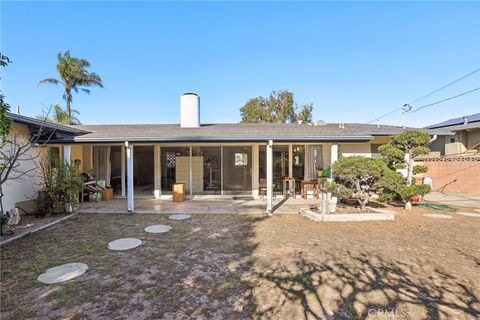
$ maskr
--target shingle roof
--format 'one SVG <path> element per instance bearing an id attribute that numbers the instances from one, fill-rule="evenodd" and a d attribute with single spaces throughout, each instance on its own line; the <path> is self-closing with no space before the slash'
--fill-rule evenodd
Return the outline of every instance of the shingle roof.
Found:
<path id="1" fill-rule="evenodd" d="M 322 125 L 300 124 L 275 124 L 269 123 L 255 124 L 232 123 L 228 124 L 204 124 L 197 128 L 183 128 L 178 124 L 134 124 L 112 125 L 79 125 L 74 127 L 83 130 L 90 131 L 90 133 L 75 137 L 75 142 L 90 142 L 157 141 L 161 142 L 180 141 L 190 142 L 199 141 L 265 141 L 270 139 L 280 141 L 368 141 L 378 135 L 390 135 L 400 133 L 406 130 L 402 127 L 351 123 L 345 123 L 342 129 L 338 123 Z"/>

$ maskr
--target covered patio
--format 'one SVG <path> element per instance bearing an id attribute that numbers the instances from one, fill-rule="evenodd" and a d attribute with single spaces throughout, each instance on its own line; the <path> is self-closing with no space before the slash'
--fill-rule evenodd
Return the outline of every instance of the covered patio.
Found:
<path id="1" fill-rule="evenodd" d="M 188 199 L 183 202 L 174 202 L 170 199 L 138 198 L 135 199 L 135 213 L 148 213 L 155 214 L 159 213 L 166 214 L 175 213 L 198 214 L 251 214 L 266 213 L 266 200 L 259 199 L 255 199 L 248 197 L 235 197 L 231 198 L 202 199 L 198 198 Z M 82 203 L 78 211 L 82 213 L 127 213 L 127 199 L 117 198 L 110 201 L 88 202 Z M 310 198 L 306 200 L 301 197 L 284 199 L 278 197 L 272 201 L 272 209 L 275 214 L 297 214 L 300 208 L 304 208 L 316 204 L 318 200 Z"/>

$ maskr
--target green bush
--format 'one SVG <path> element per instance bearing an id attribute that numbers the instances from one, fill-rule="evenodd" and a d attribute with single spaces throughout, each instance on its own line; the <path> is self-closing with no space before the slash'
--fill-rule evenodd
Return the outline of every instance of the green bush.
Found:
<path id="1" fill-rule="evenodd" d="M 65 211 L 65 205 L 69 203 L 72 205 L 72 209 L 78 207 L 79 199 L 79 194 L 83 187 L 83 180 L 77 167 L 72 163 L 67 163 L 61 160 L 56 159 L 46 158 L 42 163 L 43 186 L 44 200 L 42 211 L 49 214 L 54 213 L 61 213 Z"/>
<path id="2" fill-rule="evenodd" d="M 340 200 L 341 199 L 349 198 L 352 194 L 351 190 L 344 186 L 344 185 L 337 183 L 333 181 L 325 181 L 322 186 L 321 191 L 325 192 L 333 194 L 331 195 L 336 197 Z"/>
<path id="3" fill-rule="evenodd" d="M 430 192 L 431 189 L 429 185 L 422 184 L 422 185 L 401 186 L 399 187 L 398 192 L 402 198 L 405 202 L 409 202 L 412 198 L 418 196 L 422 196 Z"/>

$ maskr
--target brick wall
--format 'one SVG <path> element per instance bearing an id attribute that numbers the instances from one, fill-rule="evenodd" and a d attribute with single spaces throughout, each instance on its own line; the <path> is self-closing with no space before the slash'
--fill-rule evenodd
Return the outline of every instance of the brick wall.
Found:
<path id="1" fill-rule="evenodd" d="M 462 158 L 439 158 L 423 159 L 422 163 L 428 167 L 428 172 L 424 175 L 432 178 L 433 182 L 433 190 L 435 191 L 459 193 L 465 193 L 475 195 L 480 195 L 480 158 L 476 157 L 468 158 Z"/>

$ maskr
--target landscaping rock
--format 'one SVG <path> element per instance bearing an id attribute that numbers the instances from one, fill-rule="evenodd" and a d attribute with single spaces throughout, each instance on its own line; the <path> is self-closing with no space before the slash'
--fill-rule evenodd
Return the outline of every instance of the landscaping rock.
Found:
<path id="1" fill-rule="evenodd" d="M 171 230 L 173 228 L 167 225 L 163 225 L 159 224 L 160 225 L 155 225 L 147 227 L 145 229 L 146 232 L 151 233 L 157 234 L 161 233 L 165 233 Z"/>
<path id="2" fill-rule="evenodd" d="M 37 280 L 43 283 L 48 284 L 63 282 L 73 279 L 82 275 L 88 270 L 88 266 L 83 263 L 68 263 L 59 266 L 48 269 L 42 274 L 38 276 Z"/>
<path id="3" fill-rule="evenodd" d="M 167 217 L 171 220 L 183 220 L 190 219 L 191 217 L 191 215 L 187 214 L 174 214 Z"/>
<path id="4" fill-rule="evenodd" d="M 143 243 L 140 239 L 132 238 L 124 238 L 116 240 L 115 240 L 111 242 L 107 245 L 110 250 L 118 251 L 122 251 L 131 249 L 139 246 Z"/>

